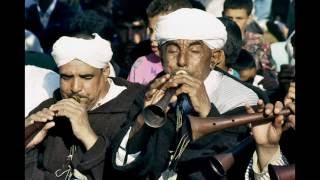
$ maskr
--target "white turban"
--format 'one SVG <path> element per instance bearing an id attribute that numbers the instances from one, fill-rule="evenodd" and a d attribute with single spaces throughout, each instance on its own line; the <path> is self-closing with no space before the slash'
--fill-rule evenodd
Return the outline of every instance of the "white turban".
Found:
<path id="1" fill-rule="evenodd" d="M 217 48 L 219 49 L 223 47 L 227 39 L 227 34 L 226 29 L 222 22 L 213 15 L 205 11 L 193 8 L 183 8 L 175 11 L 167 15 L 160 17 L 155 29 L 156 37 L 160 45 L 161 45 L 168 41 L 180 39 L 193 40 L 201 40 L 211 49 Z"/>
<path id="2" fill-rule="evenodd" d="M 96 68 L 104 68 L 110 61 L 112 57 L 113 53 L 109 41 L 102 39 L 98 34 L 94 33 L 95 38 L 87 40 L 85 39 L 73 37 L 63 36 L 56 41 L 53 46 L 52 53 L 51 53 L 58 67 L 68 63 L 75 59 L 80 60 Z"/>

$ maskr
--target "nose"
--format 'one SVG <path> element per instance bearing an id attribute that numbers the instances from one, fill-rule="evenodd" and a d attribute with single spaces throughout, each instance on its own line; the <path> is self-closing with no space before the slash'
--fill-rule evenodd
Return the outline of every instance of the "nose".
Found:
<path id="1" fill-rule="evenodd" d="M 177 65 L 181 67 L 182 67 L 186 66 L 187 62 L 186 64 L 187 60 L 186 62 L 186 56 L 184 52 L 181 52 L 178 57 L 178 61 Z"/>
<path id="2" fill-rule="evenodd" d="M 73 94 L 75 94 L 81 91 L 82 87 L 82 85 L 80 81 L 81 80 L 75 79 L 72 81 L 71 90 Z"/>
<path id="3" fill-rule="evenodd" d="M 150 32 L 150 33 L 149 37 L 150 35 L 150 40 L 153 41 L 157 40 L 156 39 L 155 34 L 154 32 Z"/>

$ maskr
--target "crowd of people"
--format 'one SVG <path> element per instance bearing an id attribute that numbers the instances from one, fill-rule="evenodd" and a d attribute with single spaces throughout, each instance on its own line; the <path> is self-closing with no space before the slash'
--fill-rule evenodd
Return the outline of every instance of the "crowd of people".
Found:
<path id="1" fill-rule="evenodd" d="M 159 179 L 163 180 L 184 179 L 270 179 L 272 176 L 270 168 L 274 166 L 288 167 L 295 164 L 294 140 L 295 128 L 295 55 L 294 0 L 286 2 L 287 15 L 278 10 L 279 0 L 237 0 L 211 1 L 216 3 L 215 8 L 208 1 L 184 0 L 151 0 L 139 5 L 143 10 L 133 17 L 125 18 L 125 5 L 132 9 L 127 1 L 65 0 L 39 0 L 34 2 L 26 1 L 25 16 L 25 85 L 26 89 L 25 131 L 41 124 L 41 128 L 33 133 L 25 145 L 25 179 Z M 230 151 L 233 161 L 217 164 L 217 157 Z M 295 178 L 294 169 L 289 169 L 286 173 Z"/>

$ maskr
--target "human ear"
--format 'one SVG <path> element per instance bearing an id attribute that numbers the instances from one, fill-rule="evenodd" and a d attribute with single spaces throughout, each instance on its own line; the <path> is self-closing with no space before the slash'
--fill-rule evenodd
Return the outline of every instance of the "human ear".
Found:
<path id="1" fill-rule="evenodd" d="M 219 64 L 225 60 L 225 56 L 224 51 L 219 49 L 220 50 L 213 49 L 212 52 L 211 60 L 210 64 L 210 68 L 214 68 L 214 65 L 215 67 L 218 63 Z"/>
<path id="2" fill-rule="evenodd" d="M 102 71 L 104 78 L 107 79 L 109 77 L 110 73 L 110 68 L 109 64 L 105 66 Z"/>
<path id="3" fill-rule="evenodd" d="M 247 24 L 248 26 L 253 20 L 253 15 L 250 14 L 248 17 Z"/>

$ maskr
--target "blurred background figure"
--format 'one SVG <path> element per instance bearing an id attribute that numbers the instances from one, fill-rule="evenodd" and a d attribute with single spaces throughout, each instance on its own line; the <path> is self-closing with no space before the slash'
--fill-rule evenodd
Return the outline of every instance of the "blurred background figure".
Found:
<path id="1" fill-rule="evenodd" d="M 217 17 L 221 17 L 222 16 L 223 6 L 225 0 L 196 0 L 202 3 L 205 8 L 207 12 L 209 12 Z"/>
<path id="2" fill-rule="evenodd" d="M 25 8 L 27 8 L 34 4 L 36 4 L 36 0 L 25 0 Z"/>
<path id="3" fill-rule="evenodd" d="M 59 80 L 60 76 L 55 72 L 51 70 L 31 65 L 26 65 L 25 68 L 25 118 L 29 113 L 29 112 L 39 105 L 42 102 L 47 99 L 51 98 L 53 95 L 54 90 L 56 90 L 59 86 Z"/>
<path id="4" fill-rule="evenodd" d="M 291 41 L 291 40 L 295 33 L 295 31 L 294 30 L 286 40 L 280 42 L 276 42 L 271 44 L 271 54 L 276 64 L 276 68 L 277 72 L 280 72 L 280 69 L 281 65 L 286 64 L 296 65 L 295 64 L 295 59 L 293 55 L 293 47 Z"/>
<path id="5" fill-rule="evenodd" d="M 169 14 L 169 13 L 181 8 L 185 8 L 192 7 L 192 4 L 187 0 L 153 0 L 149 5 L 146 10 L 148 18 L 148 35 L 150 39 L 150 46 L 152 52 L 143 56 L 139 57 L 134 63 L 131 68 L 130 72 L 127 78 L 130 82 L 136 82 L 142 84 L 147 84 L 155 78 L 163 69 L 161 61 L 159 49 L 158 44 L 155 37 L 156 25 L 160 17 Z"/>
<path id="6" fill-rule="evenodd" d="M 255 62 L 254 58 L 247 50 L 243 49 L 240 52 L 238 57 L 235 63 L 232 67 L 237 71 L 239 72 L 241 81 L 246 82 L 260 88 L 260 89 L 265 91 L 266 90 L 262 82 L 263 78 L 264 77 L 258 74 L 257 75 L 257 71 Z"/>
<path id="7" fill-rule="evenodd" d="M 238 25 L 233 21 L 229 19 L 224 17 L 220 17 L 219 20 L 225 25 L 227 33 L 227 40 L 223 48 L 225 58 L 223 59 L 226 59 L 217 65 L 217 66 L 231 75 L 238 79 L 240 79 L 240 75 L 238 71 L 232 67 L 237 63 L 237 60 L 240 52 L 242 48 L 242 40 L 241 31 Z"/>
<path id="8" fill-rule="evenodd" d="M 35 4 L 33 4 L 29 7 L 26 10 L 25 25 L 25 29 L 27 29 L 33 33 L 38 37 L 42 47 L 45 53 L 49 53 L 54 42 L 61 36 L 68 32 L 68 28 L 67 28 L 71 18 L 79 11 L 73 7 L 72 7 L 65 3 L 58 0 L 37 0 Z"/>
<path id="9" fill-rule="evenodd" d="M 43 51 L 43 50 L 40 43 L 38 38 L 31 32 L 25 29 L 25 51 L 29 51 L 38 52 L 42 53 Z"/>

